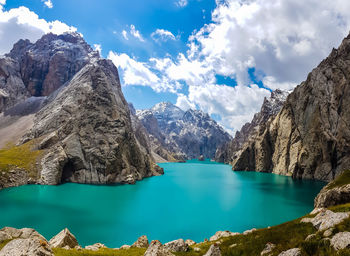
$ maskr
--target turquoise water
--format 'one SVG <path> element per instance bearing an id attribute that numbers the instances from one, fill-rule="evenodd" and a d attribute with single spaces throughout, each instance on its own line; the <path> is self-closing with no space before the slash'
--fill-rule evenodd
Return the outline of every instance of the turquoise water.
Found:
<path id="1" fill-rule="evenodd" d="M 101 242 L 110 247 L 118 247 L 124 244 L 130 244 L 145 233 L 149 239 L 158 239 L 164 242 L 180 238 L 201 241 L 209 237 L 219 230 L 228 230 L 240 232 L 254 227 L 259 228 L 278 224 L 301 216 L 312 210 L 314 198 L 324 184 L 319 182 L 305 181 L 294 181 L 290 178 L 277 175 L 251 172 L 232 172 L 229 165 L 206 162 L 191 161 L 186 163 L 168 163 L 160 164 L 165 170 L 165 175 L 146 179 L 134 185 L 110 186 L 101 186 L 74 184 L 66 184 L 58 186 L 29 185 L 0 191 L 0 226 L 27 227 L 32 227 L 49 239 L 65 227 L 69 228 L 76 236 L 81 246 Z"/>

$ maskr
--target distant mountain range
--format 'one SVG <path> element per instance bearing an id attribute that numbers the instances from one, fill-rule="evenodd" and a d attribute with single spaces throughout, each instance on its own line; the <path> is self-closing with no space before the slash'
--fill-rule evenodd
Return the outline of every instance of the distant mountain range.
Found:
<path id="1" fill-rule="evenodd" d="M 160 102 L 150 109 L 136 111 L 137 116 L 150 135 L 156 145 L 160 145 L 173 155 L 177 159 L 190 159 L 202 157 L 207 158 L 214 158 L 217 147 L 233 138 L 207 114 L 199 110 L 193 110 L 191 109 L 184 111 L 171 103 L 167 102 Z"/>

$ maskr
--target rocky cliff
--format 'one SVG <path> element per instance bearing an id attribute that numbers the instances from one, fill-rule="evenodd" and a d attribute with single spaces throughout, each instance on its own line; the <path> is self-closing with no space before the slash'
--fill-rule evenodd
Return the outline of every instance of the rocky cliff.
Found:
<path id="1" fill-rule="evenodd" d="M 220 145 L 231 139 L 231 136 L 207 114 L 198 110 L 192 110 L 184 111 L 169 102 L 163 102 L 156 105 L 152 108 L 148 110 L 137 111 L 137 115 L 147 130 L 158 142 L 161 145 L 174 155 L 178 159 L 187 159 L 198 158 L 203 155 L 206 158 L 214 158 L 216 148 Z"/>
<path id="2" fill-rule="evenodd" d="M 266 123 L 271 117 L 275 117 L 281 109 L 289 93 L 278 89 L 272 92 L 270 98 L 265 98 L 261 108 L 260 112 L 256 113 L 253 118 L 251 122 L 246 123 L 241 129 L 241 130 L 236 132 L 235 137 L 230 141 L 221 145 L 217 150 L 215 156 L 215 161 L 226 163 L 231 163 L 239 155 L 240 151 L 245 143 L 250 139 L 256 137 L 260 127 L 264 127 Z"/>
<path id="3" fill-rule="evenodd" d="M 5 65 L 0 67 L 0 71 L 10 62 L 16 69 L 15 78 L 5 84 L 0 84 L 0 89 L 15 99 L 8 104 L 4 104 L 3 112 L 0 116 L 0 134 L 23 135 L 21 139 L 10 141 L 19 145 L 28 142 L 33 144 L 32 150 L 40 150 L 41 156 L 36 162 L 38 176 L 36 181 L 42 184 L 58 184 L 64 182 L 93 183 L 97 184 L 118 183 L 132 183 L 145 177 L 162 174 L 162 169 L 155 165 L 154 161 L 144 137 L 133 129 L 128 105 L 122 93 L 117 69 L 111 61 L 100 58 L 97 52 L 93 51 L 86 43 L 78 33 L 57 36 L 52 34 L 45 35 L 34 44 L 24 40 L 19 41 L 4 59 Z M 18 131 L 8 128 L 16 125 L 23 119 L 27 120 L 25 129 Z M 10 92 L 10 88 L 20 88 L 14 93 Z M 24 91 L 23 96 L 18 97 L 17 91 Z"/>
<path id="4" fill-rule="evenodd" d="M 350 99 L 350 35 L 343 40 L 339 48 L 333 50 L 329 57 L 324 60 L 308 75 L 307 80 L 300 84 L 288 97 L 281 110 L 275 118 L 268 120 L 264 126 L 259 127 L 258 136 L 246 143 L 232 162 L 233 170 L 252 170 L 264 172 L 271 172 L 284 175 L 291 175 L 295 178 L 317 179 L 327 181 L 332 180 L 350 166 L 350 113 L 349 109 Z"/>

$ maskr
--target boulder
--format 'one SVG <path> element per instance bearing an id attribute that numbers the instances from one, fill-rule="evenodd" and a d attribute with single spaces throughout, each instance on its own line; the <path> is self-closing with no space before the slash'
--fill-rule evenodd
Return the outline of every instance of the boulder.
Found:
<path id="1" fill-rule="evenodd" d="M 4 241 L 12 239 L 12 237 L 10 235 L 3 231 L 0 231 L 0 243 Z"/>
<path id="2" fill-rule="evenodd" d="M 328 237 L 332 236 L 334 229 L 335 228 L 330 228 L 326 230 L 323 234 L 324 237 Z"/>
<path id="3" fill-rule="evenodd" d="M 276 246 L 275 244 L 269 242 L 269 243 L 266 244 L 263 250 L 260 254 L 262 256 L 266 256 L 271 255 L 271 253 Z"/>
<path id="4" fill-rule="evenodd" d="M 210 236 L 210 241 L 214 241 L 224 237 L 234 236 L 239 234 L 240 233 L 235 233 L 228 231 L 217 231 L 211 238 Z"/>
<path id="5" fill-rule="evenodd" d="M 294 249 L 290 249 L 286 251 L 281 252 L 278 256 L 302 256 L 301 250 L 298 248 L 292 248 Z"/>
<path id="6" fill-rule="evenodd" d="M 305 239 L 305 241 L 309 241 L 313 240 L 316 236 L 316 234 L 312 234 L 308 235 Z"/>
<path id="7" fill-rule="evenodd" d="M 96 243 L 92 245 L 90 245 L 85 247 L 86 250 L 97 251 L 102 248 L 107 248 L 104 244 L 100 243 Z"/>
<path id="8" fill-rule="evenodd" d="M 246 235 L 252 233 L 258 229 L 254 228 L 253 229 L 247 230 L 243 232 L 243 235 Z"/>
<path id="9" fill-rule="evenodd" d="M 220 248 L 218 244 L 212 244 L 209 249 L 204 256 L 221 256 L 221 252 Z"/>
<path id="10" fill-rule="evenodd" d="M 196 242 L 190 239 L 188 239 L 184 242 L 189 246 L 191 246 L 196 244 Z"/>
<path id="11" fill-rule="evenodd" d="M 332 206 L 343 204 L 350 202 L 350 184 L 346 185 L 329 189 L 328 186 L 324 187 L 317 196 L 314 203 L 316 208 L 317 207 L 322 207 L 326 208 Z"/>
<path id="12" fill-rule="evenodd" d="M 340 232 L 333 236 L 333 237 L 331 240 L 331 244 L 334 248 L 335 250 L 339 250 L 347 248 L 350 248 L 350 232 Z"/>
<path id="13" fill-rule="evenodd" d="M 178 239 L 164 244 L 164 248 L 168 249 L 169 251 L 176 252 L 186 252 L 188 250 L 188 246 L 183 239 Z"/>
<path id="14" fill-rule="evenodd" d="M 144 235 L 140 237 L 131 245 L 131 247 L 144 248 L 148 248 L 149 244 L 149 242 L 147 236 Z"/>
<path id="15" fill-rule="evenodd" d="M 40 239 L 37 237 L 32 237 L 34 238 L 29 238 L 25 239 L 19 238 L 13 240 L 6 244 L 2 250 L 0 252 L 0 256 L 54 256 L 54 255 L 47 241 L 42 239 Z"/>
<path id="16" fill-rule="evenodd" d="M 124 245 L 119 248 L 122 249 L 127 250 L 131 248 L 131 246 L 129 245 Z"/>
<path id="17" fill-rule="evenodd" d="M 335 213 L 329 210 L 325 210 L 316 215 L 314 218 L 304 218 L 300 221 L 303 223 L 312 223 L 314 227 L 321 231 L 323 231 L 333 227 L 348 218 L 349 218 L 350 214 L 349 212 L 341 212 Z"/>
<path id="18" fill-rule="evenodd" d="M 51 246 L 54 248 L 62 248 L 67 246 L 70 248 L 76 248 L 74 247 L 78 246 L 78 242 L 74 235 L 66 228 L 65 228 L 58 234 L 52 238 L 49 242 L 50 246 Z"/>
<path id="19" fill-rule="evenodd" d="M 168 249 L 164 248 L 164 246 L 157 240 L 153 240 L 146 251 L 144 255 L 145 256 L 174 256 Z"/>

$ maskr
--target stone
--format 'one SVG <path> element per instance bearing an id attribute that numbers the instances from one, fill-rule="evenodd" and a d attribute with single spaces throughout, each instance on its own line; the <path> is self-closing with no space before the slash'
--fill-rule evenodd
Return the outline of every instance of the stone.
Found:
<path id="1" fill-rule="evenodd" d="M 189 246 L 192 246 L 196 244 L 196 242 L 190 239 L 188 239 L 184 242 Z"/>
<path id="2" fill-rule="evenodd" d="M 188 246 L 183 239 L 178 239 L 164 244 L 164 248 L 168 249 L 169 251 L 176 252 L 186 252 L 188 250 Z"/>
<path id="3" fill-rule="evenodd" d="M 164 246 L 157 240 L 153 240 L 150 244 L 144 255 L 145 256 L 174 256 L 168 249 L 164 248 Z"/>
<path id="4" fill-rule="evenodd" d="M 140 237 L 137 239 L 138 240 L 134 242 L 131 247 L 144 248 L 148 248 L 149 244 L 149 242 L 147 236 L 144 235 Z"/>
<path id="5" fill-rule="evenodd" d="M 124 245 L 119 248 L 122 249 L 127 250 L 131 248 L 131 246 L 129 245 Z"/>
<path id="6" fill-rule="evenodd" d="M 309 241 L 313 240 L 316 236 L 316 234 L 312 234 L 308 235 L 305 239 L 305 241 Z"/>
<path id="7" fill-rule="evenodd" d="M 23 232 L 19 229 L 14 228 L 10 227 L 5 227 L 0 230 L 1 231 L 7 234 L 12 238 L 16 238 L 20 237 L 20 236 L 22 233 Z"/>
<path id="8" fill-rule="evenodd" d="M 194 247 L 194 251 L 196 252 L 200 252 L 202 250 L 198 247 Z"/>
<path id="9" fill-rule="evenodd" d="M 271 243 L 267 243 L 264 248 L 262 252 L 259 254 L 262 256 L 266 256 L 270 255 L 273 250 L 276 246 L 275 244 Z"/>
<path id="10" fill-rule="evenodd" d="M 6 244 L 0 252 L 0 256 L 22 256 L 26 255 L 31 256 L 54 256 L 54 255 L 49 245 L 46 240 L 39 239 L 38 237 L 33 237 L 35 238 L 28 238 L 24 239 L 20 238 L 15 239 Z"/>
<path id="11" fill-rule="evenodd" d="M 209 249 L 204 256 L 221 256 L 221 251 L 219 245 L 215 244 L 212 244 Z"/>
<path id="12" fill-rule="evenodd" d="M 331 244 L 334 248 L 335 250 L 339 250 L 347 248 L 350 248 L 350 232 L 341 232 L 334 235 L 331 240 Z"/>
<path id="13" fill-rule="evenodd" d="M 253 229 L 247 230 L 243 232 L 243 235 L 251 234 L 252 233 L 258 229 L 254 228 Z"/>
<path id="14" fill-rule="evenodd" d="M 326 186 L 322 189 L 315 199 L 315 207 L 321 207 L 326 208 L 332 206 L 343 204 L 350 202 L 350 184 L 348 184 L 343 186 L 337 187 L 330 189 Z"/>
<path id="15" fill-rule="evenodd" d="M 0 231 L 0 243 L 4 241 L 12 239 L 12 237 L 10 235 L 3 231 Z"/>
<path id="16" fill-rule="evenodd" d="M 281 252 L 278 256 L 302 256 L 301 250 L 298 248 L 292 248 L 294 249 L 290 249 L 286 251 Z"/>
<path id="17" fill-rule="evenodd" d="M 228 231 L 217 231 L 211 238 L 210 236 L 210 241 L 214 241 L 224 237 L 228 237 L 237 235 L 240 233 L 235 233 Z"/>
<path id="18" fill-rule="evenodd" d="M 349 212 L 339 212 L 335 213 L 329 210 L 325 210 L 316 215 L 314 218 L 304 218 L 300 221 L 303 223 L 312 223 L 314 227 L 321 231 L 323 231 L 333 227 L 338 224 L 342 222 L 346 219 L 349 218 L 350 214 Z"/>
<path id="19" fill-rule="evenodd" d="M 97 251 L 102 248 L 107 248 L 104 244 L 100 243 L 95 243 L 95 244 L 87 246 L 85 246 L 85 249 L 93 251 Z"/>
<path id="20" fill-rule="evenodd" d="M 334 229 L 335 228 L 331 228 L 327 229 L 326 231 L 324 231 L 323 235 L 324 237 L 328 237 L 332 236 Z"/>
<path id="21" fill-rule="evenodd" d="M 229 248 L 233 248 L 237 246 L 237 244 L 235 242 L 233 245 L 232 243 L 229 247 Z"/>
<path id="22" fill-rule="evenodd" d="M 49 241 L 50 246 L 54 248 L 62 248 L 67 246 L 72 249 L 78 246 L 78 242 L 74 235 L 66 228 L 59 233 L 55 236 Z"/>

